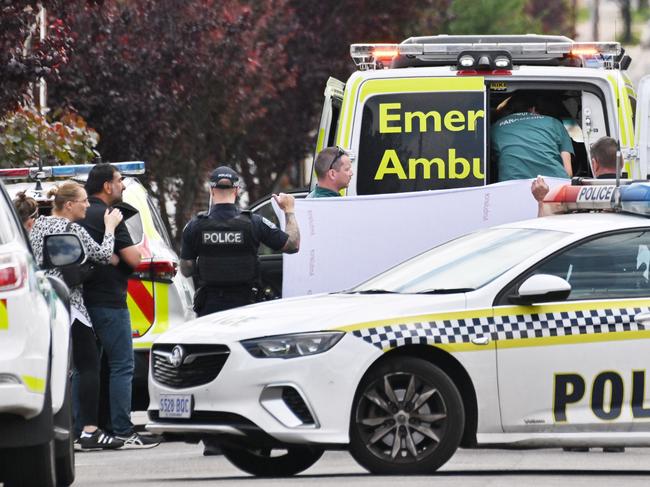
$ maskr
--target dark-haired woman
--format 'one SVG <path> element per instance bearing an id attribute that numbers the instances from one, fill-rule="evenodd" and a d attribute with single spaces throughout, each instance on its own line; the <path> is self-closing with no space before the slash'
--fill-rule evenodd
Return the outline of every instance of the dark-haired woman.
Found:
<path id="1" fill-rule="evenodd" d="M 27 196 L 25 190 L 18 193 L 13 201 L 14 207 L 15 207 L 22 224 L 26 231 L 29 233 L 35 222 L 38 217 L 38 203 L 34 198 Z"/>

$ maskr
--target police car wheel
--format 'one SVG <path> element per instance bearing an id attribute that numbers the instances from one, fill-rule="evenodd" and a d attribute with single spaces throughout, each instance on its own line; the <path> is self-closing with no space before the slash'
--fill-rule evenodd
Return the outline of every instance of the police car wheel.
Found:
<path id="1" fill-rule="evenodd" d="M 62 486 L 69 486 L 74 482 L 75 476 L 74 439 L 72 412 L 72 390 L 71 377 L 67 378 L 64 401 L 60 410 L 54 417 L 54 425 L 63 431 L 68 431 L 67 437 L 63 439 L 56 439 L 55 444 L 56 468 L 57 485 Z"/>
<path id="2" fill-rule="evenodd" d="M 324 450 L 320 448 L 298 446 L 289 448 L 283 451 L 264 448 L 257 449 L 222 445 L 221 448 L 224 455 L 231 463 L 243 471 L 256 476 L 265 477 L 283 477 L 295 475 L 311 467 L 322 455 Z"/>
<path id="3" fill-rule="evenodd" d="M 53 487 L 57 486 L 55 455 L 55 439 L 51 439 L 39 444 L 8 449 L 6 453 L 0 452 L 5 458 L 5 466 L 4 479 L 6 487 L 17 486 L 28 486 Z M 43 408 L 39 416 L 29 421 L 40 421 L 43 417 L 52 419 L 52 411 L 50 385 L 47 383 Z"/>
<path id="4" fill-rule="evenodd" d="M 367 373 L 357 390 L 352 412 L 350 432 L 350 452 L 358 463 L 372 473 L 381 474 L 424 474 L 434 472 L 451 457 L 459 445 L 463 432 L 465 417 L 461 396 L 451 379 L 439 368 L 427 361 L 413 357 L 396 356 L 378 365 Z"/>

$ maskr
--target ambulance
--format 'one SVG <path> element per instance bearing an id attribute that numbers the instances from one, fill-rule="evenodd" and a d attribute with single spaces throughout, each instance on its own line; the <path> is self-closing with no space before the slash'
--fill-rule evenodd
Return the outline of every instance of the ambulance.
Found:
<path id="1" fill-rule="evenodd" d="M 626 71 L 632 61 L 617 42 L 575 42 L 565 36 L 521 35 L 449 36 L 412 37 L 399 44 L 353 44 L 349 51 L 358 69 L 345 83 L 331 77 L 327 83 L 323 108 L 317 139 L 316 154 L 324 147 L 337 145 L 353 154 L 354 175 L 346 195 L 364 195 L 459 188 L 487 185 L 498 181 L 497 166 L 490 147 L 490 128 L 511 96 L 521 90 L 537 92 L 554 106 L 554 115 L 563 122 L 573 141 L 573 176 L 592 177 L 590 145 L 602 136 L 610 136 L 619 141 L 629 177 L 645 179 L 647 175 L 646 153 L 635 151 L 635 142 L 647 146 L 647 130 L 638 130 L 648 121 L 647 83 L 641 83 L 636 92 Z"/>
<path id="2" fill-rule="evenodd" d="M 626 70 L 632 61 L 617 42 L 575 42 L 564 36 L 528 35 L 500 36 L 440 36 L 412 37 L 399 44 L 353 44 L 349 51 L 358 68 L 345 83 L 331 77 L 327 83 L 315 150 L 315 155 L 326 146 L 339 146 L 351 155 L 354 175 L 344 196 L 378 195 L 420 191 L 471 188 L 492 191 L 491 184 L 499 182 L 498 167 L 490 142 L 490 128 L 501 115 L 510 98 L 519 91 L 535 92 L 548 102 L 569 133 L 573 147 L 573 176 L 592 177 L 590 145 L 605 135 L 618 140 L 624 159 L 624 172 L 634 179 L 646 179 L 648 171 L 648 83 L 643 81 L 635 91 Z M 281 253 L 262 247 L 260 253 L 262 280 L 273 296 L 281 295 L 284 258 Z M 279 224 L 269 198 L 253 206 L 251 210 Z M 313 285 L 320 290 L 341 290 L 339 283 L 329 281 Z M 316 179 L 312 172 L 311 190 L 315 187 Z M 305 249 L 309 249 L 309 239 L 304 238 Z M 318 241 L 312 247 L 318 253 Z M 380 269 L 394 265 L 394 260 Z"/>

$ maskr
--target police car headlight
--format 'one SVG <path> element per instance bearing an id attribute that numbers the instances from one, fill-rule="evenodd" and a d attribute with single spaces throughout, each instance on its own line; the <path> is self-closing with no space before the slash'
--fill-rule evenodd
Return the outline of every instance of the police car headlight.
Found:
<path id="1" fill-rule="evenodd" d="M 244 347 L 253 357 L 260 358 L 281 358 L 286 359 L 312 355 L 322 353 L 332 348 L 343 336 L 345 332 L 335 331 L 337 332 L 324 332 L 293 334 L 259 338 L 242 341 L 241 343 Z"/>

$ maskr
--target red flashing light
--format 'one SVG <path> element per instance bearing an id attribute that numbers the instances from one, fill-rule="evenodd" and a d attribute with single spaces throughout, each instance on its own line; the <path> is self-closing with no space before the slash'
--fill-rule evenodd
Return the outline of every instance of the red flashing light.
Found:
<path id="1" fill-rule="evenodd" d="M 25 178 L 29 177 L 30 173 L 30 168 L 9 168 L 7 169 L 0 169 L 0 178 Z"/>
<path id="2" fill-rule="evenodd" d="M 549 191 L 544 200 L 545 203 L 559 203 L 574 202 L 577 200 L 578 194 L 581 188 L 580 186 L 574 186 L 568 184 L 564 185 L 558 186 Z"/>
<path id="3" fill-rule="evenodd" d="M 398 49 L 387 49 L 377 48 L 373 50 L 373 54 L 374 58 L 378 60 L 383 62 L 390 61 L 399 54 Z"/>
<path id="4" fill-rule="evenodd" d="M 584 47 L 586 48 L 575 48 L 571 49 L 570 54 L 576 56 L 594 56 L 600 54 L 600 52 L 598 49 L 591 47 L 593 48 Z"/>

